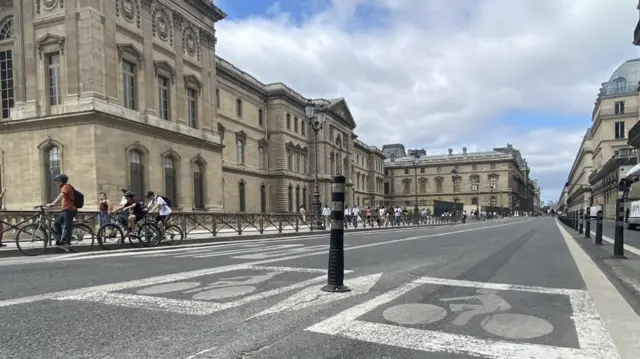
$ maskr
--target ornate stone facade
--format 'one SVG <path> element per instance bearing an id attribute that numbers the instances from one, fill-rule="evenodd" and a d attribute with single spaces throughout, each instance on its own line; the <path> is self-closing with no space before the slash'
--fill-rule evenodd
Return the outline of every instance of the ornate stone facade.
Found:
<path id="1" fill-rule="evenodd" d="M 51 179 L 59 172 L 67 173 L 75 186 L 85 193 L 87 209 L 93 208 L 101 191 L 115 198 L 123 186 L 139 194 L 151 189 L 172 198 L 173 204 L 185 211 L 268 212 L 296 211 L 301 204 L 310 209 L 316 161 L 322 202 L 330 201 L 330 177 L 339 171 L 348 177 L 348 198 L 363 205 L 380 203 L 382 199 L 383 153 L 360 142 L 354 132 L 356 124 L 344 99 L 314 99 L 313 104 L 326 109 L 327 121 L 318 134 L 318 149 L 304 109 L 307 99 L 284 84 L 264 84 L 216 55 L 214 24 L 227 16 L 209 1 L 195 0 L 172 1 L 164 0 L 117 0 L 105 2 L 82 2 L 57 0 L 0 1 L 0 54 L 3 116 L 0 122 L 0 184 L 9 188 L 4 204 L 9 209 L 29 209 L 34 205 L 51 199 L 55 194 Z"/>

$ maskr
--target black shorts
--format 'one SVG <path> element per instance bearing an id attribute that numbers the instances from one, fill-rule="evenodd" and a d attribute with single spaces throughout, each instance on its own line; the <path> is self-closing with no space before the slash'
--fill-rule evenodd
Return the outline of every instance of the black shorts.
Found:
<path id="1" fill-rule="evenodd" d="M 171 216 L 171 214 L 167 215 L 157 215 L 155 219 L 156 222 L 161 222 L 161 221 L 166 223 L 170 218 Z"/>
<path id="2" fill-rule="evenodd" d="M 146 214 L 147 213 L 141 212 L 143 213 L 132 213 L 132 215 L 135 215 L 135 222 L 138 222 L 145 218 Z"/>

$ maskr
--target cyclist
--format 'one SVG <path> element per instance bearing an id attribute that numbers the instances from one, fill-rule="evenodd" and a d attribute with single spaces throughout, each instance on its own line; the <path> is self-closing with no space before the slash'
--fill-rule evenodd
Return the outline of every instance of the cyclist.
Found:
<path id="1" fill-rule="evenodd" d="M 148 208 L 149 208 L 148 212 L 151 213 L 157 209 L 158 209 L 158 216 L 156 216 L 155 221 L 158 223 L 162 223 L 163 225 L 161 228 L 163 231 L 165 226 L 172 213 L 171 208 L 162 196 L 155 195 L 154 191 L 150 191 L 146 193 L 146 197 L 149 202 Z"/>
<path id="2" fill-rule="evenodd" d="M 127 235 L 130 235 L 136 237 L 136 235 L 132 233 L 135 229 L 136 223 L 144 218 L 146 214 L 143 206 L 140 202 L 135 199 L 135 195 L 133 192 L 127 191 L 124 196 L 126 200 L 125 204 L 119 208 L 115 209 L 110 212 L 111 213 L 122 211 L 127 211 L 130 213 L 127 215 L 125 214 L 122 218 L 128 222 L 128 231 Z"/>
<path id="3" fill-rule="evenodd" d="M 72 235 L 73 225 L 74 219 L 77 214 L 77 209 L 75 203 L 74 188 L 68 184 L 68 176 L 59 173 L 54 179 L 56 186 L 60 188 L 60 193 L 53 202 L 46 204 L 45 206 L 49 208 L 56 205 L 61 201 L 61 210 L 60 214 L 56 219 L 54 223 L 54 227 L 56 239 L 56 245 L 61 246 L 65 251 L 70 252 L 70 246 Z"/>

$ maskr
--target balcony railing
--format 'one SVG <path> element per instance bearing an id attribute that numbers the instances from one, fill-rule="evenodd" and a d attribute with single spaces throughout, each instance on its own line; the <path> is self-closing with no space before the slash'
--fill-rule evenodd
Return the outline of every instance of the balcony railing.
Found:
<path id="1" fill-rule="evenodd" d="M 639 111 L 639 106 L 629 106 L 622 109 L 610 108 L 603 108 L 599 109 L 598 114 L 599 117 L 619 117 L 631 115 L 638 115 Z M 635 85 L 636 89 L 639 86 Z"/>
<path id="2" fill-rule="evenodd" d="M 616 171 L 619 166 L 630 165 L 634 165 L 638 163 L 638 157 L 637 149 L 633 148 L 626 149 L 617 150 L 614 155 L 603 165 L 601 169 L 593 171 L 589 176 L 589 183 L 593 185 L 598 181 L 615 169 Z"/>

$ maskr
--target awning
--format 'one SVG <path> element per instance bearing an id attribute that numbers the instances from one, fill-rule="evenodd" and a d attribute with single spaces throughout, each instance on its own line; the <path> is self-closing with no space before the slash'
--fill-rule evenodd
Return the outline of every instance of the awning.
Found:
<path id="1" fill-rule="evenodd" d="M 628 170 L 624 176 L 624 178 L 634 178 L 632 177 L 640 176 L 640 164 L 637 164 L 629 170 Z"/>

